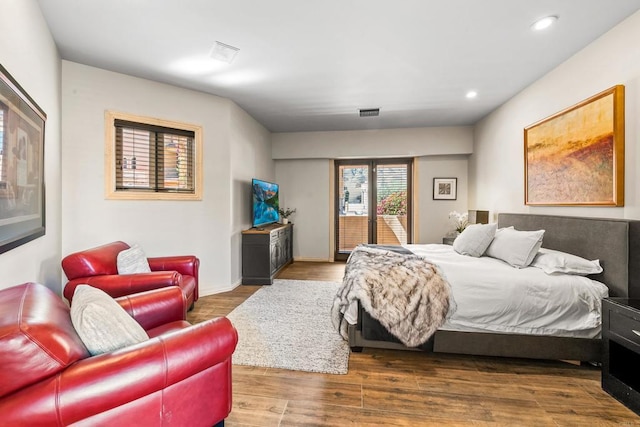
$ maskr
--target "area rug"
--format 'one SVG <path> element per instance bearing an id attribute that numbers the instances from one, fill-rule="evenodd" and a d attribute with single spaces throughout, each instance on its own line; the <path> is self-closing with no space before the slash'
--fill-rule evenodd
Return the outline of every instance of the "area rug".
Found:
<path id="1" fill-rule="evenodd" d="M 232 359 L 234 364 L 333 374 L 346 374 L 348 369 L 349 347 L 332 325 L 330 314 L 333 299 L 340 284 L 335 282 L 276 279 L 272 285 L 262 287 L 227 316 L 238 331 L 239 339 L 237 347 Z"/>

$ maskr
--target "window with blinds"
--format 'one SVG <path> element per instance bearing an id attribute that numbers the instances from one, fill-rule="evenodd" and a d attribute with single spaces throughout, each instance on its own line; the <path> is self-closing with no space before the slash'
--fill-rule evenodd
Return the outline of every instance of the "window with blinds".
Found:
<path id="1" fill-rule="evenodd" d="M 108 112 L 107 123 L 111 131 L 108 137 L 111 141 L 111 157 L 108 162 L 111 173 L 107 179 L 111 182 L 108 198 L 200 199 L 199 182 L 200 182 L 199 153 L 200 128 L 189 125 Z"/>

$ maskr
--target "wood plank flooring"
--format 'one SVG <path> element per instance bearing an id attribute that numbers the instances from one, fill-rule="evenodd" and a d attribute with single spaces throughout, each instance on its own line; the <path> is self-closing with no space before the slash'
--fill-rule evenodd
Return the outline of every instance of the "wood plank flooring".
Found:
<path id="1" fill-rule="evenodd" d="M 497 358 L 401 351 L 365 349 L 363 353 L 351 353 L 347 375 L 332 375 L 243 366 L 233 366 L 233 409 L 226 423 L 226 427 L 245 426 L 633 426 L 640 426 L 640 418 L 602 390 L 600 384 L 600 369 L 568 362 Z M 200 298 L 187 318 L 194 323 L 213 317 L 227 315 L 261 286 L 240 286 L 233 291 Z M 345 264 L 296 262 L 284 269 L 279 278 L 288 279 L 341 281 Z"/>

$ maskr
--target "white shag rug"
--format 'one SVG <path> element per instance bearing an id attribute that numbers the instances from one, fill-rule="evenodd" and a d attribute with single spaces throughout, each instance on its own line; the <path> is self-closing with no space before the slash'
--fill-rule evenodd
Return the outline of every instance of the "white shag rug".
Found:
<path id="1" fill-rule="evenodd" d="M 239 336 L 238 344 L 232 359 L 234 364 L 334 374 L 346 374 L 348 370 L 349 349 L 348 344 L 332 326 L 331 317 L 331 308 L 334 297 L 340 284 L 335 282 L 275 279 L 272 285 L 262 287 L 227 316 L 236 328 Z"/>

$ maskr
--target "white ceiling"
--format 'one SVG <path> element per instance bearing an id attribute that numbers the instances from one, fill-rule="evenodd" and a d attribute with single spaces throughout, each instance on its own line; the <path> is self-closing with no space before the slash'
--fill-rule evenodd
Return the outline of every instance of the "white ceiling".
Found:
<path id="1" fill-rule="evenodd" d="M 231 98 L 268 129 L 275 132 L 471 125 L 640 8 L 640 0 L 326 0 L 313 2 L 301 0 L 181 0 L 38 0 L 63 59 Z M 208 57 L 216 40 L 241 49 L 232 65 Z M 558 15 L 557 24 L 545 33 L 534 33 L 529 27 L 535 20 L 548 15 Z M 359 108 L 381 108 L 380 117 L 359 118 Z M 475 100 L 465 99 L 466 92 L 473 89 L 479 93 Z"/>

